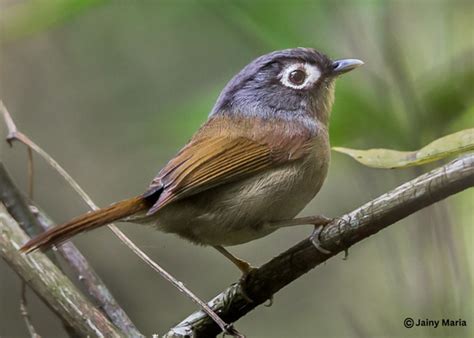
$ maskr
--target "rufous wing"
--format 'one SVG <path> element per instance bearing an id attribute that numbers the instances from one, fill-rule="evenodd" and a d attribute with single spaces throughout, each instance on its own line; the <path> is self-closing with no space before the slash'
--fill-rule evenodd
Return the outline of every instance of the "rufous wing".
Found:
<path id="1" fill-rule="evenodd" d="M 167 204 L 228 182 L 250 176 L 260 171 L 274 167 L 301 157 L 308 151 L 308 147 L 303 146 L 298 142 L 288 142 L 277 142 L 278 146 L 271 147 L 265 142 L 257 142 L 245 137 L 215 136 L 217 137 L 208 137 L 198 140 L 192 141 L 185 147 L 164 167 L 153 181 L 148 191 L 152 192 L 162 188 L 160 197 L 147 214 L 151 215 Z"/>

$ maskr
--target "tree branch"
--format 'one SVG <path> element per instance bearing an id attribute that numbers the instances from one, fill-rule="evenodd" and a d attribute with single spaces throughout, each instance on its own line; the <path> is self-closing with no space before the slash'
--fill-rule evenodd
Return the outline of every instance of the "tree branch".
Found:
<path id="1" fill-rule="evenodd" d="M 28 238 L 19 225 L 9 214 L 4 205 L 0 202 L 0 255 L 12 268 L 59 317 L 63 319 L 78 332 L 80 336 L 107 337 L 120 337 L 121 335 L 109 320 L 88 301 L 59 269 L 42 252 L 35 252 L 29 255 L 20 254 L 19 249 Z"/>
<path id="2" fill-rule="evenodd" d="M 94 270 L 72 242 L 67 242 L 59 246 L 57 250 L 69 265 L 77 278 L 83 283 L 87 291 L 92 298 L 119 329 L 129 337 L 143 337 L 131 321 L 125 312 L 119 305 L 109 290 Z M 0 161 L 0 199 L 5 205 L 8 211 L 26 232 L 30 237 L 34 236 L 55 224 L 43 213 L 37 211 L 36 216 L 31 213 L 30 208 L 22 195 L 14 184 L 4 166 Z"/>
<path id="3" fill-rule="evenodd" d="M 474 185 L 474 154 L 470 154 L 418 177 L 375 199 L 331 222 L 317 236 L 315 231 L 310 237 L 300 242 L 286 251 L 250 273 L 246 279 L 240 284 L 235 284 L 225 290 L 209 302 L 210 307 L 215 311 L 227 322 L 234 322 L 265 301 L 285 286 L 333 256 L 390 225 L 425 207 L 437 202 Z M 207 337 L 217 335 L 220 331 L 213 321 L 201 311 L 197 311 L 189 316 L 170 330 L 164 337 Z M 296 221 L 292 220 L 292 224 L 311 224 L 312 217 L 307 217 Z M 325 254 L 316 249 L 316 245 L 320 245 L 332 253 Z"/>

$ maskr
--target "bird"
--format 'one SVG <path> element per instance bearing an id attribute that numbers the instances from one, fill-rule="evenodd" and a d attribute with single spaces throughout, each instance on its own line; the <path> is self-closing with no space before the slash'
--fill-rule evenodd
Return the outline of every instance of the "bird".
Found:
<path id="1" fill-rule="evenodd" d="M 24 253 L 57 245 L 80 233 L 117 221 L 131 222 L 151 226 L 163 232 L 176 234 L 180 237 L 199 245 L 214 247 L 238 267 L 245 276 L 253 268 L 249 263 L 231 254 L 226 248 L 261 238 L 279 229 L 284 221 L 292 219 L 310 202 L 319 191 L 327 175 L 330 160 L 329 121 L 335 95 L 335 79 L 363 64 L 359 59 L 342 59 L 334 61 L 316 49 L 299 47 L 270 52 L 253 60 L 230 80 L 220 94 L 206 121 L 179 152 L 161 169 L 143 194 L 123 200 L 101 209 L 87 213 L 46 231 L 24 244 L 19 250 Z"/>

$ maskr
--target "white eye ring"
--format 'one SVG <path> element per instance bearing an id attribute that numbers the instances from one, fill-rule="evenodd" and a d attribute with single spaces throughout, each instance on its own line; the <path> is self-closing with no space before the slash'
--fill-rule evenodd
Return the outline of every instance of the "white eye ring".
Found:
<path id="1" fill-rule="evenodd" d="M 308 88 L 314 84 L 320 77 L 321 73 L 318 67 L 314 65 L 306 63 L 295 63 L 286 67 L 279 75 L 280 81 L 284 86 L 295 89 L 299 89 Z M 289 78 L 291 73 L 296 70 L 303 70 L 306 74 L 306 78 L 303 83 L 297 85 L 291 82 Z"/>

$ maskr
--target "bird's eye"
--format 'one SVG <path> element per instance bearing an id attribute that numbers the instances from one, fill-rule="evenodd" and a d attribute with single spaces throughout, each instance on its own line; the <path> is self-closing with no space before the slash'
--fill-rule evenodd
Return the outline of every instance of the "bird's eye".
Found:
<path id="1" fill-rule="evenodd" d="M 298 62 L 291 64 L 284 68 L 278 76 L 280 83 L 287 87 L 298 90 L 306 90 L 312 88 L 312 87 L 320 77 L 321 73 L 316 65 L 305 63 Z"/>
<path id="2" fill-rule="evenodd" d="M 303 84 L 306 79 L 307 75 L 306 74 L 303 70 L 299 69 L 295 69 L 297 70 L 293 70 L 289 75 L 288 78 L 291 83 L 297 86 Z"/>

